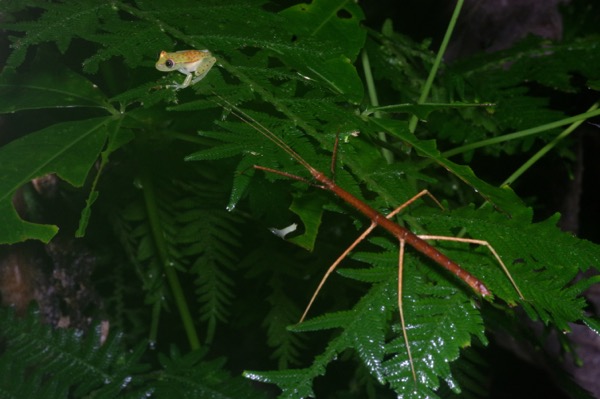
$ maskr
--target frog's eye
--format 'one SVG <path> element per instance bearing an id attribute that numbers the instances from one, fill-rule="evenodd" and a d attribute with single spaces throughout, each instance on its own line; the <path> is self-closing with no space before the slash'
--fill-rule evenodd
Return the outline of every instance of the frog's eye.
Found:
<path id="1" fill-rule="evenodd" d="M 167 59 L 165 62 L 165 66 L 169 68 L 172 68 L 174 66 L 174 62 L 170 59 Z"/>

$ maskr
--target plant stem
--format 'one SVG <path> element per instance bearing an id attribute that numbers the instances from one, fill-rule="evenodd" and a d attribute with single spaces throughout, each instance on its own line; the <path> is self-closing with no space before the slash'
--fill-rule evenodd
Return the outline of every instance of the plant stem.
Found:
<path id="1" fill-rule="evenodd" d="M 189 308 L 185 299 L 181 285 L 176 271 L 173 262 L 170 258 L 167 246 L 164 237 L 159 214 L 159 209 L 156 200 L 153 183 L 151 178 L 147 173 L 144 168 L 141 169 L 145 170 L 141 174 L 140 179 L 142 183 L 147 212 L 155 245 L 172 293 L 186 332 L 191 349 L 195 350 L 200 348 L 200 343 Z"/>
<path id="2" fill-rule="evenodd" d="M 508 178 L 503 182 L 501 186 L 510 185 L 535 163 L 549 151 L 553 148 L 563 139 L 569 135 L 587 119 L 581 116 L 596 110 L 597 110 L 600 103 L 596 102 L 588 110 L 585 114 L 577 116 L 578 120 L 574 122 L 560 134 L 542 148 L 518 169 Z M 599 112 L 595 114 L 600 114 Z"/>
<path id="3" fill-rule="evenodd" d="M 569 124 L 582 121 L 592 117 L 600 115 L 600 111 L 592 107 L 584 113 L 570 117 L 557 121 L 512 133 L 464 145 L 442 153 L 442 155 L 446 158 L 482 147 L 492 145 L 541 133 L 545 131 L 563 126 Z"/>
<path id="4" fill-rule="evenodd" d="M 433 82 L 438 70 L 455 26 L 463 4 L 464 0 L 458 0 L 452 16 L 437 54 L 434 63 L 418 100 L 418 104 L 424 103 L 429 95 Z M 409 131 L 414 133 L 418 122 L 417 116 L 413 115 L 409 122 Z"/>
<path id="5" fill-rule="evenodd" d="M 379 103 L 376 88 L 370 67 L 370 63 L 367 51 L 364 48 L 361 54 L 361 59 L 369 96 L 370 102 L 373 107 L 378 107 Z M 394 158 L 393 154 L 389 149 L 385 148 L 381 148 L 381 152 L 388 164 L 393 163 Z M 387 142 L 387 138 L 385 132 L 381 131 L 378 134 L 379 139 L 383 142 Z M 381 112 L 375 110 L 374 115 L 375 118 L 381 118 Z"/>

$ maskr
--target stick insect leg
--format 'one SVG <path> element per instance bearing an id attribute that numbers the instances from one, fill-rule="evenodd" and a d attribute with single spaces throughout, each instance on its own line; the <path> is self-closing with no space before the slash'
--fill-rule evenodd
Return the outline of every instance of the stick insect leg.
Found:
<path id="1" fill-rule="evenodd" d="M 368 236 L 368 235 L 377 225 L 376 223 L 372 222 L 370 226 L 343 252 L 329 268 L 320 282 L 306 308 L 299 322 L 303 322 L 312 305 L 325 282 L 331 274 L 341 262 L 362 240 Z M 442 208 L 441 204 L 426 190 L 422 190 L 422 191 L 391 212 L 385 217 L 389 219 L 394 216 L 406 207 L 424 195 L 428 195 Z"/>
<path id="2" fill-rule="evenodd" d="M 405 202 L 397 208 L 395 209 L 386 216 L 387 219 L 389 219 L 397 214 L 405 208 L 414 202 L 418 199 L 426 195 L 430 197 L 441 209 L 444 209 L 440 202 L 431 194 L 428 190 L 424 189 L 410 199 Z"/>
<path id="3" fill-rule="evenodd" d="M 509 271 L 494 248 L 487 241 L 483 240 L 465 238 L 455 237 L 442 236 L 426 235 L 420 235 L 417 237 L 426 240 L 450 241 L 473 244 L 484 246 L 488 248 L 495 258 L 500 265 L 502 269 L 519 295 L 520 299 L 524 299 L 524 297 Z"/>
<path id="4" fill-rule="evenodd" d="M 277 174 L 288 178 L 306 183 L 306 184 L 314 186 L 314 184 L 308 180 L 300 176 L 299 176 L 282 171 L 262 166 L 258 165 L 251 166 L 255 169 L 260 170 L 271 173 Z"/>
<path id="5" fill-rule="evenodd" d="M 320 282 L 306 308 L 299 322 L 303 322 L 306 316 L 317 296 L 326 281 L 330 275 L 341 262 L 376 226 L 376 223 L 371 223 L 371 225 L 343 252 L 329 268 Z"/>
<path id="6" fill-rule="evenodd" d="M 399 240 L 400 244 L 399 254 L 398 273 L 398 287 L 397 291 L 398 297 L 398 306 L 401 325 L 404 342 L 407 350 L 408 357 L 413 379 L 416 383 L 416 374 L 412 356 L 410 348 L 409 341 L 404 318 L 403 305 L 403 260 L 404 256 L 405 240 Z"/>

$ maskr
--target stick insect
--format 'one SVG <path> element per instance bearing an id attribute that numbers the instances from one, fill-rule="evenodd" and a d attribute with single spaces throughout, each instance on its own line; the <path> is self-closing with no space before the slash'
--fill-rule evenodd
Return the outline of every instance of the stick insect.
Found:
<path id="1" fill-rule="evenodd" d="M 326 272 L 312 296 L 299 322 L 303 321 L 327 279 L 344 258 L 376 227 L 380 226 L 398 239 L 399 245 L 397 301 L 404 342 L 406 349 L 413 379 L 416 383 L 417 378 L 406 329 L 403 307 L 402 283 L 404 254 L 406 243 L 461 279 L 477 293 L 484 297 L 491 297 L 491 293 L 485 284 L 430 244 L 425 240 L 441 240 L 480 245 L 487 247 L 497 261 L 515 289 L 521 299 L 525 298 L 502 260 L 496 251 L 487 241 L 475 239 L 430 235 L 416 235 L 404 227 L 392 221 L 391 218 L 418 199 L 426 195 L 430 197 L 441 207 L 440 203 L 425 189 L 395 209 L 386 216 L 339 186 L 322 172 L 316 169 L 295 151 L 283 140 L 258 121 L 225 99 L 220 98 L 225 108 L 229 108 L 240 120 L 248 124 L 265 137 L 272 142 L 308 171 L 317 184 L 299 176 L 258 165 L 253 165 L 255 169 L 278 174 L 296 180 L 302 181 L 324 190 L 329 191 L 370 219 L 371 224 L 335 261 Z M 338 138 L 336 137 L 332 159 L 332 169 L 335 162 Z"/>

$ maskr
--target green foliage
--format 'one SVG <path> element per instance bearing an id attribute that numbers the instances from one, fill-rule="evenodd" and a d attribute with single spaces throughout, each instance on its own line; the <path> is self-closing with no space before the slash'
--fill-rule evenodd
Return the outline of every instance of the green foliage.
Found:
<path id="1" fill-rule="evenodd" d="M 182 172 L 187 176 L 170 177 L 164 175 L 164 171 L 146 164 L 147 171 L 139 178 L 145 194 L 138 197 L 115 215 L 122 220 L 116 225 L 125 230 L 118 234 L 123 240 L 128 255 L 143 281 L 147 304 L 160 305 L 169 291 L 164 285 L 163 266 L 167 266 L 191 275 L 196 287 L 195 294 L 200 306 L 199 310 L 200 320 L 207 322 L 207 340 L 212 340 L 217 322 L 226 320 L 233 295 L 232 288 L 233 283 L 228 275 L 239 261 L 234 251 L 240 246 L 240 236 L 236 224 L 240 222 L 240 216 L 226 211 L 223 206 L 229 187 L 196 168 Z M 163 158 L 162 162 L 169 162 L 174 169 L 177 161 Z M 160 154 L 155 154 L 155 160 L 160 158 Z"/>
<path id="2" fill-rule="evenodd" d="M 120 336 L 112 333 L 102 344 L 100 324 L 85 336 L 79 331 L 55 330 L 40 323 L 40 315 L 36 312 L 31 312 L 22 320 L 16 319 L 10 310 L 3 308 L 0 317 L 3 326 L 1 336 L 4 348 L 0 361 L 2 384 L 1 396 L 5 398 L 44 397 L 60 398 L 93 396 L 100 398 L 113 398 L 120 394 L 127 396 L 128 389 L 139 389 L 142 374 L 148 367 L 139 361 L 145 347 L 140 345 L 131 353 L 124 351 L 120 344 Z M 140 397 L 144 393 L 139 391 L 135 397 Z"/>
<path id="3" fill-rule="evenodd" d="M 164 370 L 157 384 L 155 393 L 158 398 L 197 398 L 236 399 L 263 398 L 266 396 L 249 389 L 249 382 L 240 377 L 232 378 L 224 371 L 225 359 L 206 360 L 203 353 L 198 351 L 182 355 L 176 349 L 172 348 L 170 356 L 160 355 L 159 360 Z"/>
<path id="4" fill-rule="evenodd" d="M 91 237 L 106 234 L 113 262 L 104 271 L 112 292 L 105 298 L 116 318 L 136 313 L 136 322 L 120 323 L 126 343 L 149 339 L 159 349 L 145 354 L 158 369 L 141 362 L 142 346 L 129 353 L 114 335 L 102 346 L 93 332 L 58 331 L 39 325 L 32 314 L 20 323 L 2 312 L 1 397 L 125 396 L 249 398 L 264 396 L 240 377 L 230 377 L 227 369 L 256 381 L 276 384 L 286 399 L 346 393 L 358 397 L 393 394 L 408 398 L 440 396 L 446 387 L 480 392 L 477 356 L 461 359 L 473 341 L 487 344 L 486 330 L 517 325 L 512 306 L 520 306 L 531 319 L 566 332 L 574 321 L 597 327 L 598 321 L 584 315 L 583 291 L 594 279 L 571 284 L 577 273 L 600 264 L 600 247 L 559 231 L 556 217 L 534 222 L 533 214 L 512 189 L 480 178 L 476 165 L 469 165 L 479 141 L 495 139 L 480 152 L 494 159 L 516 154 L 526 157 L 535 149 L 555 139 L 558 129 L 525 131 L 569 116 L 549 106 L 549 93 L 579 93 L 571 78 L 575 74 L 595 88 L 600 76 L 596 36 L 580 36 L 560 44 L 528 39 L 501 53 L 480 55 L 440 69 L 426 103 L 417 102 L 436 57 L 426 43 L 417 43 L 385 24 L 381 33 L 362 28 L 363 12 L 354 1 L 324 0 L 282 8 L 264 1 L 187 1 L 179 2 L 11 2 L 10 16 L 2 27 L 11 33 L 12 50 L 0 78 L 0 110 L 11 126 L 20 126 L 17 138 L 0 148 L 0 243 L 11 244 L 28 240 L 50 241 L 60 226 L 21 220 L 11 202 L 15 191 L 33 178 L 52 173 L 89 194 L 76 234 Z M 403 268 L 403 310 L 417 380 L 413 376 L 398 314 L 398 242 L 383 232 L 375 232 L 328 281 L 310 314 L 313 318 L 296 325 L 313 288 L 328 267 L 370 221 L 318 185 L 286 145 L 316 169 L 329 173 L 336 135 L 340 137 L 334 181 L 341 187 L 385 214 L 426 188 L 445 202 L 443 211 L 427 200 L 415 203 L 394 220 L 418 234 L 457 236 L 489 241 L 500 255 L 526 298 L 521 299 L 488 249 L 444 240 L 435 246 L 485 283 L 495 297 L 481 299 L 456 277 L 407 247 Z M 180 73 L 164 75 L 152 68 L 159 50 L 209 49 L 218 60 L 204 80 L 176 93 L 164 85 L 184 79 Z M 369 373 L 347 384 L 331 375 L 330 368 L 347 363 Z M 300 230 L 284 241 L 268 232 L 299 222 Z M 368 102 L 363 80 L 377 88 L 380 107 Z M 560 143 L 557 154 L 569 160 L 568 145 Z M 253 165 L 283 171 L 287 176 L 253 169 Z M 571 123 L 600 114 L 594 107 Z M 316 387 L 315 381 L 328 380 L 328 388 Z M 171 348 L 188 346 L 193 350 L 183 353 Z M 449 159 L 448 150 L 463 159 Z"/>
<path id="5" fill-rule="evenodd" d="M 239 377 L 232 378 L 223 369 L 224 359 L 206 360 L 204 352 L 194 351 L 183 356 L 173 347 L 169 356 L 160 355 L 161 370 L 149 372 L 150 365 L 141 361 L 145 351 L 145 342 L 140 343 L 130 352 L 121 345 L 122 334 L 114 333 L 104 336 L 100 324 L 85 335 L 80 331 L 56 329 L 41 323 L 39 313 L 31 310 L 25 318 L 16 318 L 10 309 L 1 309 L 0 316 L 3 327 L 0 337 L 4 349 L 0 358 L 1 382 L 0 398 L 46 397 L 51 398 L 84 397 L 105 398 L 142 398 L 154 396 L 164 398 L 210 397 L 217 398 L 261 398 L 260 394 L 252 393 L 248 386 L 248 382 Z"/>

